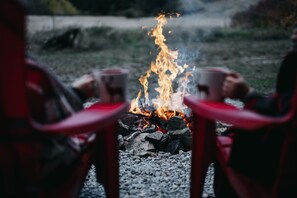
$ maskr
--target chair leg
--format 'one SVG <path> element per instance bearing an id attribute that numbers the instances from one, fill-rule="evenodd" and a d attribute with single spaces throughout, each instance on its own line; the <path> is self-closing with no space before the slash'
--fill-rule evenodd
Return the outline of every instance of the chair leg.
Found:
<path id="1" fill-rule="evenodd" d="M 107 127 L 105 132 L 99 135 L 96 147 L 95 156 L 95 162 L 97 178 L 99 182 L 103 184 L 106 192 L 106 197 L 113 198 L 119 198 L 119 165 L 118 146 L 118 142 L 117 125 Z"/>
<path id="2" fill-rule="evenodd" d="M 118 151 L 119 153 L 118 144 L 118 126 L 116 125 L 111 125 L 107 130 L 105 142 L 106 141 L 105 147 L 106 146 L 108 152 L 106 158 L 106 162 L 107 170 L 106 174 L 107 180 L 105 190 L 106 188 L 106 193 L 107 197 L 114 198 L 118 198 L 119 196 L 119 160 Z"/>
<path id="3" fill-rule="evenodd" d="M 218 162 L 215 162 L 214 165 L 215 174 L 214 177 L 214 189 L 215 197 L 218 198 L 227 198 L 225 197 L 232 198 L 238 198 L 237 194 L 236 194 L 228 180 L 225 175 Z"/>
<path id="4" fill-rule="evenodd" d="M 192 151 L 191 172 L 191 176 L 190 197 L 192 198 L 197 197 L 201 197 L 203 192 L 204 181 L 208 167 L 213 160 L 214 156 L 215 142 L 216 133 L 215 132 L 215 123 L 205 119 L 205 118 L 194 115 L 193 120 L 194 125 L 193 138 Z"/>

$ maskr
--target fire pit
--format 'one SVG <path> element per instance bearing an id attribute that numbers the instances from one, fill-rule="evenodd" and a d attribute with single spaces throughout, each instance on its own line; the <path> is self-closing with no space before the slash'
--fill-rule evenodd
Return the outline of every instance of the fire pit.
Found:
<path id="1" fill-rule="evenodd" d="M 160 14 L 156 19 L 158 24 L 147 34 L 154 38 L 159 51 L 155 61 L 151 63 L 150 69 L 146 71 L 145 75 L 141 76 L 139 80 L 144 89 L 139 91 L 137 97 L 131 101 L 131 108 L 128 114 L 119 121 L 120 125 L 120 145 L 121 149 L 130 151 L 138 155 L 151 155 L 158 151 L 163 151 L 175 154 L 180 150 L 187 151 L 191 148 L 190 116 L 186 116 L 187 107 L 183 105 L 183 100 L 184 96 L 189 94 L 188 84 L 191 76 L 191 72 L 185 72 L 188 65 L 179 66 L 176 61 L 178 57 L 178 52 L 170 50 L 165 43 L 166 39 L 163 33 L 163 27 L 167 22 L 165 14 Z M 158 79 L 158 86 L 154 89 L 157 94 L 156 98 L 150 99 L 149 90 L 149 79 L 152 75 L 156 75 Z M 172 83 L 177 82 L 177 90 L 173 89 Z M 142 98 L 142 93 L 145 97 Z"/>
<path id="2" fill-rule="evenodd" d="M 189 151 L 191 147 L 191 132 L 187 124 L 181 116 L 175 116 L 171 117 L 167 122 L 157 117 L 148 117 L 129 113 L 123 118 L 119 120 L 120 130 L 119 129 L 120 137 L 120 149 L 125 150 L 132 152 L 137 155 L 142 156 L 152 155 L 159 151 L 169 152 L 172 154 L 177 154 L 181 150 L 185 151 Z"/>

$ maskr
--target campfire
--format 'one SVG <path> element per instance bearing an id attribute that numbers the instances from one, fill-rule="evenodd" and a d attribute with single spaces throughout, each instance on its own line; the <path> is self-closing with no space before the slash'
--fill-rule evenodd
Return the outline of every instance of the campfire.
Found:
<path id="1" fill-rule="evenodd" d="M 187 86 L 191 76 L 191 72 L 185 72 L 188 65 L 184 64 L 183 66 L 178 65 L 177 61 L 178 55 L 178 51 L 171 50 L 166 44 L 166 38 L 163 33 L 163 27 L 167 22 L 165 14 L 161 14 L 156 18 L 157 22 L 155 27 L 147 34 L 155 39 L 155 43 L 158 47 L 158 53 L 155 61 L 151 63 L 150 69 L 148 69 L 144 75 L 138 78 L 144 90 L 139 90 L 137 97 L 132 100 L 130 109 L 128 115 L 120 120 L 120 124 L 121 128 L 120 132 L 122 136 L 121 140 L 123 149 L 127 149 L 132 151 L 139 155 L 146 155 L 151 154 L 157 151 L 162 151 L 169 152 L 173 154 L 179 152 L 179 150 L 188 151 L 191 146 L 191 133 L 189 127 L 190 121 L 186 114 L 187 107 L 183 103 L 183 97 L 188 94 Z M 154 88 L 157 93 L 157 97 L 151 99 L 148 91 L 149 83 L 149 78 L 154 75 L 158 78 L 158 87 Z M 177 82 L 178 85 L 176 90 L 173 89 L 173 82 Z"/>

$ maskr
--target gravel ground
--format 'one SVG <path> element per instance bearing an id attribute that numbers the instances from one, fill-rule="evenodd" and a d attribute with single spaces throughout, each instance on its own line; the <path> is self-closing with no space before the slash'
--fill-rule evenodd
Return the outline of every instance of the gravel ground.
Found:
<path id="1" fill-rule="evenodd" d="M 180 151 L 179 154 L 171 155 L 170 153 L 160 152 L 154 156 L 144 157 L 140 157 L 127 151 L 123 151 L 119 150 L 120 170 L 120 197 L 123 198 L 160 197 L 181 198 L 185 198 L 189 197 L 190 183 L 191 157 L 191 151 L 187 152 Z M 102 185 L 96 182 L 95 169 L 93 166 L 90 170 L 80 196 L 80 198 L 90 198 L 105 197 L 104 189 Z M 214 197 L 213 185 L 214 171 L 212 163 L 209 167 L 207 175 L 205 179 L 203 197 Z M 225 102 L 241 108 L 243 107 L 243 102 L 227 99 Z M 220 123 L 218 126 L 218 132 L 223 132 L 226 128 L 226 124 Z"/>
<path id="2" fill-rule="evenodd" d="M 120 151 L 120 197 L 125 198 L 157 197 L 184 198 L 189 197 L 189 187 L 191 152 L 180 152 L 179 154 L 173 155 L 161 152 L 152 157 L 140 157 L 128 152 Z M 95 168 L 92 166 L 81 193 L 80 198 L 99 197 L 105 197 L 104 187 L 96 182 L 95 173 Z M 204 196 L 202 197 L 213 196 L 212 184 L 213 182 L 213 168 L 211 165 L 210 167 L 205 181 Z"/>

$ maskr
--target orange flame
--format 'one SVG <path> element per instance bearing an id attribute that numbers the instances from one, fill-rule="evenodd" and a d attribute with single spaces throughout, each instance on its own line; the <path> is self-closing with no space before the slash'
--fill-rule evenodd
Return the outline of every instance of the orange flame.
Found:
<path id="1" fill-rule="evenodd" d="M 159 52 L 156 58 L 155 62 L 151 62 L 151 68 L 147 70 L 146 74 L 140 77 L 139 80 L 143 87 L 144 96 L 146 105 L 150 104 L 148 89 L 148 79 L 151 75 L 152 72 L 158 75 L 158 83 L 159 87 L 155 89 L 159 94 L 156 98 L 151 101 L 156 109 L 156 114 L 161 118 L 167 120 L 172 117 L 176 115 L 176 112 L 183 113 L 186 107 L 183 104 L 183 98 L 187 93 L 186 89 L 190 73 L 186 73 L 185 77 L 180 79 L 178 92 L 174 93 L 172 86 L 173 82 L 180 73 L 181 75 L 188 66 L 189 65 L 179 66 L 176 61 L 178 57 L 178 51 L 174 51 L 170 50 L 166 44 L 166 39 L 163 33 L 163 26 L 168 23 L 165 14 L 160 14 L 156 19 L 158 23 L 148 34 L 150 36 L 155 38 L 155 43 L 158 47 Z M 131 103 L 131 107 L 130 112 L 144 115 L 148 115 L 148 112 L 144 112 L 138 105 L 140 97 L 142 92 L 140 90 L 137 97 Z"/>

